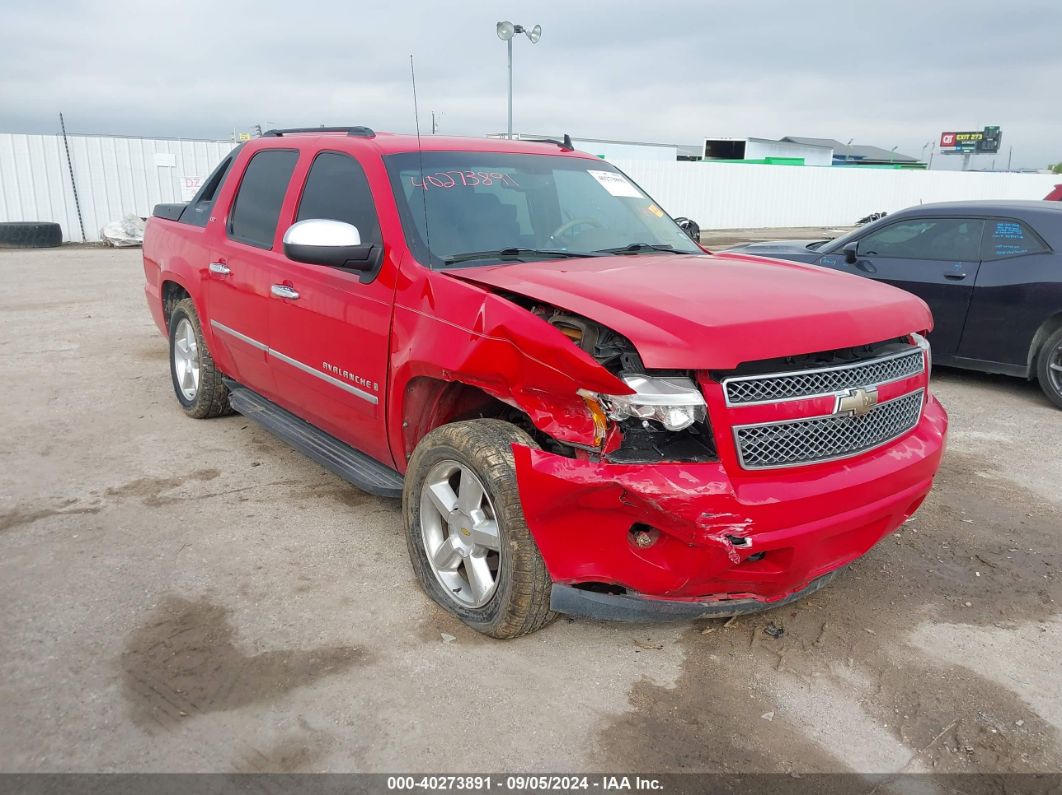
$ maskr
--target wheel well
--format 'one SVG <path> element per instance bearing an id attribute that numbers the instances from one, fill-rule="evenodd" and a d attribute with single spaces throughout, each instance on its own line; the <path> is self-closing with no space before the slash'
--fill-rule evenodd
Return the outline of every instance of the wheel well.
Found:
<path id="1" fill-rule="evenodd" d="M 1059 312 L 1044 321 L 1034 336 L 1029 352 L 1029 359 L 1028 363 L 1030 376 L 1035 377 L 1036 373 L 1037 361 L 1040 351 L 1049 337 L 1062 327 L 1062 312 Z"/>
<path id="2" fill-rule="evenodd" d="M 161 291 L 164 317 L 168 329 L 169 321 L 176 304 L 185 299 L 190 297 L 188 291 L 178 283 L 171 281 L 163 282 Z"/>
<path id="3" fill-rule="evenodd" d="M 481 389 L 461 382 L 451 382 L 425 376 L 413 378 L 407 385 L 403 405 L 402 429 L 403 433 L 404 458 L 408 461 L 420 440 L 433 430 L 443 425 L 463 420 L 489 418 L 507 421 L 525 431 L 544 448 L 564 452 L 562 445 L 538 430 L 524 412 L 490 395 Z"/>
<path id="4" fill-rule="evenodd" d="M 480 389 L 460 382 L 450 382 L 423 376 L 414 378 L 407 384 L 403 404 L 402 428 L 405 460 L 409 459 L 420 440 L 434 429 L 442 425 L 461 420 L 486 417 L 498 418 L 513 409 Z"/>

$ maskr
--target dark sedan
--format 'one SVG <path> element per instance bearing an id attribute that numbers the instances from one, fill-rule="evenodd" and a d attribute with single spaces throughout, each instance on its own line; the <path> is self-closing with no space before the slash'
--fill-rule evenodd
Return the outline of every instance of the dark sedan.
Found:
<path id="1" fill-rule="evenodd" d="M 1062 205 L 1039 201 L 973 201 L 922 205 L 897 212 L 831 241 L 779 241 L 743 245 L 726 251 L 807 262 L 892 284 L 920 296 L 931 308 L 936 324 L 930 338 L 936 363 L 1039 380 L 1046 396 L 1062 409 Z"/>

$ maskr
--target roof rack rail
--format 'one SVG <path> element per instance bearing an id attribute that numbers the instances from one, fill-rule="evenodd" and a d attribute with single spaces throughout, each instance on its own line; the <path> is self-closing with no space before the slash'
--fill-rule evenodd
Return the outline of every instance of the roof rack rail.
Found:
<path id="1" fill-rule="evenodd" d="M 534 143 L 547 143 L 556 145 L 563 151 L 574 151 L 574 147 L 570 135 L 566 133 L 563 136 L 563 140 L 559 140 L 551 138 L 529 138 L 521 139 L 522 141 Z"/>
<path id="2" fill-rule="evenodd" d="M 376 134 L 371 128 L 364 126 L 342 127 L 325 127 L 320 127 L 291 128 L 277 129 L 272 129 L 263 133 L 263 137 L 281 137 L 286 134 L 313 133 L 345 133 L 349 136 L 354 137 L 375 138 Z"/>

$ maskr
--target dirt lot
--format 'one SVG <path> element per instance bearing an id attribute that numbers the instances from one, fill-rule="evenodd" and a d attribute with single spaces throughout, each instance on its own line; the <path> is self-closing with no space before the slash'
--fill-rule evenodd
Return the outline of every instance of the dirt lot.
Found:
<path id="1" fill-rule="evenodd" d="M 1062 623 L 1059 569 L 1062 564 L 1062 418 L 1030 383 L 952 371 L 935 373 L 935 389 L 951 412 L 953 434 L 938 485 L 919 514 L 819 594 L 785 610 L 724 624 L 631 626 L 560 620 L 536 635 L 508 643 L 482 639 L 433 606 L 417 588 L 407 559 L 396 503 L 365 496 L 238 416 L 201 423 L 183 418 L 171 393 L 166 346 L 144 308 L 138 251 L 66 249 L 46 252 L 0 252 L 0 378 L 8 387 L 0 411 L 0 769 L 7 771 L 707 771 L 1041 771 L 1062 769 Z M 770 621 L 785 631 L 778 639 L 763 632 Z"/>

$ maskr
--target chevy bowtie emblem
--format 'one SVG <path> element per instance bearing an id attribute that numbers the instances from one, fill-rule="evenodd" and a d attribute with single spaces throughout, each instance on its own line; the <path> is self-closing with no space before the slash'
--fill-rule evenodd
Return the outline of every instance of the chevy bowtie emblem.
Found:
<path id="1" fill-rule="evenodd" d="M 840 415 L 844 414 L 856 416 L 862 416 L 871 411 L 878 401 L 878 393 L 876 387 L 850 389 L 847 393 L 838 396 L 834 413 Z"/>

